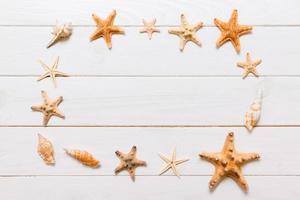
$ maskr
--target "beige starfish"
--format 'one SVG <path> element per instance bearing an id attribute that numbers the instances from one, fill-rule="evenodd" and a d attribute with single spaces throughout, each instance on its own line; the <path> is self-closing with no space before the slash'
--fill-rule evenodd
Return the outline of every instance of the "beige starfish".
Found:
<path id="1" fill-rule="evenodd" d="M 159 29 L 155 27 L 156 19 L 151 20 L 153 21 L 148 22 L 143 19 L 144 28 L 141 31 L 140 29 L 140 33 L 147 33 L 150 41 L 152 38 L 152 34 L 155 32 L 160 33 L 160 30 Z"/>
<path id="2" fill-rule="evenodd" d="M 228 41 L 232 41 L 231 42 L 235 49 L 239 54 L 240 50 L 240 42 L 239 37 L 252 31 L 252 27 L 250 26 L 243 25 L 239 25 L 237 21 L 238 21 L 238 11 L 234 9 L 228 23 L 227 21 L 227 23 L 215 18 L 214 21 L 215 25 L 220 29 L 221 33 L 221 35 L 217 41 L 216 44 L 218 48 Z"/>
<path id="3" fill-rule="evenodd" d="M 42 96 L 43 100 L 43 104 L 31 107 L 32 111 L 42 112 L 44 116 L 43 119 L 43 126 L 47 126 L 47 125 L 49 121 L 52 116 L 56 116 L 61 118 L 64 119 L 65 117 L 58 109 L 59 104 L 63 101 L 63 97 L 61 96 L 60 96 L 53 101 L 51 101 L 45 91 L 41 91 Z"/>
<path id="4" fill-rule="evenodd" d="M 241 167 L 245 164 L 251 161 L 259 159 L 260 157 L 257 153 L 240 153 L 235 150 L 234 141 L 234 132 L 230 132 L 227 137 L 222 151 L 217 153 L 201 153 L 200 156 L 201 158 L 210 162 L 215 166 L 215 172 L 209 184 L 209 188 L 212 190 L 226 177 L 230 177 L 245 191 L 247 191 L 248 187 L 245 179 L 242 173 Z"/>
<path id="5" fill-rule="evenodd" d="M 136 157 L 136 153 L 137 149 L 136 146 L 133 146 L 131 150 L 128 154 L 125 154 L 119 151 L 116 151 L 115 153 L 120 160 L 121 162 L 117 167 L 115 170 L 115 174 L 117 174 L 124 170 L 127 170 L 133 182 L 134 180 L 135 182 L 135 172 L 136 168 L 142 166 L 146 166 L 146 162 L 144 161 L 138 160 Z"/>
<path id="6" fill-rule="evenodd" d="M 96 28 L 97 27 L 95 31 L 90 37 L 90 41 L 93 41 L 99 38 L 103 37 L 106 43 L 108 48 L 111 49 L 112 47 L 112 35 L 115 34 L 123 34 L 125 33 L 123 29 L 117 26 L 113 25 L 115 17 L 116 17 L 116 12 L 114 9 L 111 14 L 104 20 L 101 19 L 101 18 L 94 14 L 92 16 L 96 24 Z"/>
<path id="7" fill-rule="evenodd" d="M 254 61 L 251 60 L 250 54 L 249 51 L 246 55 L 246 62 L 238 62 L 237 65 L 239 67 L 244 68 L 245 72 L 244 70 L 243 79 L 245 79 L 248 75 L 250 73 L 251 73 L 257 77 L 258 77 L 258 76 L 256 68 L 262 61 L 261 59 Z"/>
<path id="8" fill-rule="evenodd" d="M 39 61 L 41 65 L 44 69 L 46 72 L 42 75 L 39 77 L 37 81 L 43 80 L 44 79 L 48 77 L 51 77 L 52 81 L 53 81 L 54 87 L 57 87 L 56 78 L 56 76 L 65 77 L 69 76 L 68 75 L 64 73 L 57 70 L 59 59 L 59 57 L 57 57 L 54 63 L 51 67 L 47 66 L 46 64 L 41 61 Z"/>
<path id="9" fill-rule="evenodd" d="M 201 43 L 198 38 L 196 34 L 197 31 L 201 28 L 202 28 L 203 24 L 204 23 L 200 22 L 194 25 L 189 25 L 185 16 L 183 15 L 185 14 L 181 14 L 181 26 L 177 28 L 171 29 L 169 31 L 170 34 L 174 34 L 180 37 L 180 50 L 183 51 L 185 46 L 188 41 L 192 41 L 193 42 L 199 46 L 201 46 Z"/>
<path id="10" fill-rule="evenodd" d="M 168 164 L 162 169 L 162 170 L 159 175 L 161 175 L 168 171 L 170 169 L 172 169 L 173 173 L 178 177 L 180 177 L 180 175 L 177 170 L 176 167 L 176 166 L 180 164 L 188 161 L 190 159 L 176 160 L 176 149 L 174 149 L 172 155 L 171 159 L 168 158 L 161 154 L 159 154 L 160 158 L 165 162 Z"/>

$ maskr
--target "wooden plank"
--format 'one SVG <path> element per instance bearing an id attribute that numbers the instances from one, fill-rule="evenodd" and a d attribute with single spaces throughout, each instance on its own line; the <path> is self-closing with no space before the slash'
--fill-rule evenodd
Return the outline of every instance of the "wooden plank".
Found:
<path id="1" fill-rule="evenodd" d="M 232 10 L 236 8 L 240 11 L 240 19 L 241 23 L 256 24 L 260 25 L 271 24 L 275 25 L 282 24 L 299 24 L 300 20 L 299 13 L 299 1 L 295 0 L 288 0 L 284 1 L 280 0 L 241 1 L 237 0 L 227 1 L 215 1 L 195 0 L 191 1 L 173 0 L 134 0 L 130 1 L 112 0 L 108 2 L 104 0 L 67 0 L 63 1 L 59 0 L 46 1 L 30 0 L 25 1 L 13 0 L 8 2 L 4 1 L 0 1 L 0 24 L 5 25 L 9 25 L 13 24 L 20 25 L 36 25 L 53 24 L 57 20 L 67 20 L 71 21 L 75 24 L 86 25 L 94 24 L 91 18 L 91 13 L 96 13 L 103 17 L 107 15 L 112 9 L 118 10 L 118 16 L 116 20 L 116 24 L 137 25 L 141 25 L 141 18 L 151 18 L 156 17 L 160 25 L 179 24 L 179 17 L 181 13 L 187 13 L 191 20 L 201 20 L 207 24 L 212 24 L 213 18 L 218 17 L 225 20 L 229 18 Z"/>
<path id="2" fill-rule="evenodd" d="M 300 78 L 268 78 L 262 79 L 250 78 L 246 80 L 239 78 L 206 77 L 198 78 L 156 78 L 152 77 L 146 78 L 99 78 L 95 77 L 85 78 L 73 78 L 69 77 L 58 79 L 58 88 L 55 90 L 50 79 L 38 83 L 35 78 L 21 77 L 17 78 L 11 77 L 1 77 L 0 82 L 0 90 L 1 102 L 0 110 L 1 114 L 0 125 L 25 125 L 34 126 L 42 124 L 42 114 L 31 111 L 30 106 L 42 103 L 40 91 L 45 89 L 52 99 L 60 95 L 64 97 L 64 101 L 59 107 L 66 117 L 65 121 L 54 116 L 50 121 L 49 125 L 77 125 L 81 126 L 90 125 L 110 126 L 129 125 L 151 125 L 162 126 L 175 125 L 182 126 L 186 125 L 195 126 L 243 125 L 245 112 L 253 101 L 258 88 L 265 87 L 262 115 L 259 125 L 299 125 L 299 118 L 300 112 L 297 108 L 299 103 L 298 98 L 300 83 Z"/>
<path id="3" fill-rule="evenodd" d="M 99 76 L 233 76 L 242 77 L 243 70 L 235 65 L 239 61 L 244 61 L 246 52 L 250 52 L 253 59 L 263 59 L 262 64 L 258 66 L 258 73 L 263 76 L 300 76 L 300 68 L 296 64 L 300 53 L 300 49 L 296 47 L 294 38 L 297 38 L 300 33 L 300 27 L 256 27 L 251 35 L 245 36 L 241 38 L 242 52 L 238 56 L 230 43 L 226 44 L 219 50 L 215 48 L 215 41 L 219 35 L 219 31 L 213 27 L 206 27 L 199 31 L 199 36 L 203 44 L 202 49 L 192 43 L 188 43 L 183 53 L 179 51 L 179 38 L 167 33 L 167 28 L 162 28 L 162 33 L 154 35 L 153 39 L 149 41 L 146 35 L 138 32 L 140 28 L 126 28 L 126 36 L 113 36 L 113 48 L 110 52 L 102 39 L 91 43 L 87 40 L 94 28 L 88 27 L 76 27 L 73 36 L 67 41 L 59 43 L 49 49 L 45 47 L 51 36 L 51 27 L 0 27 L 0 37 L 6 39 L 1 42 L 0 50 L 2 53 L 0 64 L 1 68 L 0 75 L 7 75 L 11 76 L 16 75 L 37 76 L 44 72 L 37 60 L 41 59 L 49 65 L 53 63 L 56 56 L 61 56 L 59 69 L 72 75 Z"/>
<path id="4" fill-rule="evenodd" d="M 159 152 L 167 156 L 171 155 L 173 149 L 176 147 L 178 159 L 190 158 L 190 161 L 178 166 L 178 170 L 183 176 L 208 175 L 212 175 L 214 168 L 212 165 L 199 159 L 198 154 L 203 151 L 210 152 L 221 151 L 227 133 L 231 131 L 235 131 L 235 138 L 236 148 L 242 152 L 255 152 L 260 153 L 262 159 L 244 166 L 243 170 L 245 175 L 300 175 L 300 160 L 299 156 L 294 156 L 300 154 L 300 149 L 298 144 L 300 140 L 299 133 L 299 128 L 257 128 L 251 135 L 243 128 L 45 128 L 1 128 L 0 157 L 0 175 L 5 176 L 23 175 L 30 176 L 35 175 L 39 176 L 48 175 L 96 175 L 103 176 L 114 175 L 113 171 L 119 162 L 114 153 L 117 150 L 125 152 L 129 151 L 132 146 L 136 145 L 138 149 L 138 158 L 147 161 L 148 165 L 146 168 L 137 168 L 137 175 L 157 176 L 165 164 L 158 156 Z M 62 148 L 75 148 L 88 150 L 101 161 L 101 167 L 98 169 L 93 169 L 83 166 L 79 163 L 66 155 Z M 55 148 L 56 166 L 46 166 L 36 152 L 37 142 L 37 132 L 51 140 Z M 165 175 L 173 175 L 170 171 Z M 127 175 L 127 173 L 121 173 L 121 175 Z"/>
<path id="5" fill-rule="evenodd" d="M 246 177 L 250 188 L 247 194 L 243 193 L 233 181 L 225 179 L 213 193 L 209 192 L 208 185 L 209 177 L 185 177 L 179 180 L 174 177 L 139 177 L 135 183 L 131 183 L 128 177 L 9 177 L 7 178 L 0 178 L 0 195 L 1 199 L 19 200 L 24 199 L 30 199 L 34 200 L 43 199 L 64 199 L 68 200 L 75 199 L 87 199 L 85 200 L 100 199 L 115 200 L 124 198 L 133 200 L 144 199 L 188 199 L 192 200 L 207 199 L 211 200 L 229 198 L 233 200 L 245 199 L 254 200 L 259 200 L 270 199 L 277 200 L 292 199 L 300 194 L 298 187 L 300 183 L 300 177 Z"/>

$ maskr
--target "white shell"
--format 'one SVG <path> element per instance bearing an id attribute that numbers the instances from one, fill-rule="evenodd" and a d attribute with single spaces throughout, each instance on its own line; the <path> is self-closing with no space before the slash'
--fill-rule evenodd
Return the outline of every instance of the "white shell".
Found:
<path id="1" fill-rule="evenodd" d="M 72 33 L 72 28 L 71 23 L 66 23 L 68 24 L 59 25 L 57 24 L 53 29 L 53 30 L 52 34 L 54 35 L 52 39 L 47 46 L 48 49 L 50 47 L 59 40 L 65 38 L 69 37 Z"/>
<path id="2" fill-rule="evenodd" d="M 250 132 L 255 127 L 258 122 L 260 118 L 261 113 L 262 99 L 262 92 L 263 91 L 259 90 L 257 96 L 254 101 L 251 105 L 248 111 L 246 112 L 245 117 L 245 126 Z"/>

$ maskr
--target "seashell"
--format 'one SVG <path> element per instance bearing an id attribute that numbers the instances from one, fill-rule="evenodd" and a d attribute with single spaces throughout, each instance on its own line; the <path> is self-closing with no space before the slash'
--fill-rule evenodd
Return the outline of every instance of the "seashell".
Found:
<path id="1" fill-rule="evenodd" d="M 68 155 L 69 155 L 79 161 L 83 164 L 91 167 L 96 168 L 100 166 L 100 161 L 95 158 L 89 153 L 87 151 L 83 151 L 74 149 L 64 149 Z"/>
<path id="2" fill-rule="evenodd" d="M 53 29 L 53 33 L 52 31 L 53 37 L 49 43 L 48 42 L 47 48 L 49 48 L 55 43 L 59 40 L 68 38 L 72 33 L 72 30 L 71 23 L 66 23 L 68 24 L 59 25 L 57 24 Z"/>
<path id="3" fill-rule="evenodd" d="M 37 151 L 40 156 L 44 161 L 47 164 L 55 164 L 54 154 L 54 150 L 51 142 L 44 137 L 42 135 L 38 134 L 38 146 Z"/>
<path id="4" fill-rule="evenodd" d="M 259 90 L 256 97 L 254 101 L 251 105 L 248 111 L 246 112 L 245 117 L 245 126 L 250 132 L 255 127 L 258 122 L 260 118 L 261 113 L 262 99 L 262 90 Z"/>

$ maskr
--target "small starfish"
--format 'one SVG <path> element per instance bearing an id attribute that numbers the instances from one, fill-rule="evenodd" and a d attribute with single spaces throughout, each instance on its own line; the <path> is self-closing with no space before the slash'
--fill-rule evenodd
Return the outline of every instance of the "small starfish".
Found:
<path id="1" fill-rule="evenodd" d="M 249 75 L 247 74 L 251 73 L 257 77 L 258 77 L 257 71 L 256 68 L 262 61 L 261 59 L 254 61 L 251 60 L 250 53 L 247 53 L 246 56 L 246 62 L 238 62 L 237 65 L 239 67 L 244 68 L 245 71 L 243 75 L 243 79 L 244 79 Z"/>
<path id="2" fill-rule="evenodd" d="M 67 77 L 68 75 L 62 72 L 58 71 L 57 70 L 59 59 L 59 57 L 57 57 L 53 65 L 51 66 L 53 67 L 50 67 L 45 64 L 41 61 L 39 61 L 41 65 L 44 69 L 46 72 L 42 75 L 39 77 L 37 81 L 43 80 L 44 79 L 48 77 L 51 77 L 52 81 L 53 81 L 54 87 L 57 87 L 56 78 L 56 76 Z"/>
<path id="3" fill-rule="evenodd" d="M 216 44 L 218 48 L 228 41 L 232 41 L 231 42 L 237 52 L 238 54 L 240 51 L 240 42 L 239 37 L 252 31 L 252 27 L 250 26 L 243 25 L 239 25 L 237 21 L 238 15 L 238 11 L 236 10 L 234 10 L 228 22 L 227 23 L 215 18 L 214 21 L 215 25 L 220 29 L 221 33 L 221 35 L 217 41 Z"/>
<path id="4" fill-rule="evenodd" d="M 120 160 L 121 162 L 117 167 L 115 170 L 115 174 L 117 174 L 124 170 L 127 170 L 133 182 L 134 180 L 135 182 L 135 172 L 136 168 L 142 166 L 146 166 L 146 162 L 144 161 L 138 160 L 136 157 L 136 153 L 137 149 L 136 146 L 133 146 L 128 154 L 125 154 L 119 151 L 116 151 L 115 153 Z"/>
<path id="5" fill-rule="evenodd" d="M 103 37 L 106 43 L 108 48 L 111 49 L 112 47 L 112 42 L 111 42 L 113 33 L 114 34 L 123 34 L 125 33 L 123 29 L 117 26 L 113 25 L 115 17 L 116 17 L 116 12 L 114 9 L 111 14 L 104 20 L 101 19 L 101 18 L 94 14 L 92 16 L 96 24 L 97 28 L 94 33 L 90 36 L 90 41 L 93 41 L 101 37 Z"/>
<path id="6" fill-rule="evenodd" d="M 31 107 L 32 111 L 42 112 L 44 116 L 43 119 L 43 125 L 46 127 L 49 121 L 52 116 L 56 116 L 61 118 L 64 119 L 65 117 L 58 109 L 59 104 L 63 101 L 63 97 L 61 96 L 60 96 L 53 101 L 51 101 L 45 91 L 41 91 L 42 96 L 43 100 L 43 104 Z"/>
<path id="7" fill-rule="evenodd" d="M 201 46 L 201 43 L 198 38 L 196 34 L 196 33 L 199 29 L 203 27 L 203 23 L 201 22 L 198 23 L 194 25 L 189 25 L 185 16 L 183 15 L 185 14 L 181 14 L 181 26 L 177 28 L 173 29 L 170 29 L 169 32 L 170 34 L 174 34 L 180 37 L 180 50 L 183 51 L 185 46 L 188 41 L 192 41 L 193 42 L 199 46 Z"/>
<path id="8" fill-rule="evenodd" d="M 140 33 L 147 33 L 150 41 L 152 38 L 152 34 L 155 32 L 160 33 L 160 30 L 159 29 L 155 27 L 156 19 L 151 20 L 153 21 L 148 22 L 143 19 L 144 28 L 141 31 L 140 29 Z"/>
<path id="9" fill-rule="evenodd" d="M 251 161 L 259 159 L 261 157 L 255 153 L 240 153 L 235 150 L 234 143 L 234 132 L 230 132 L 227 137 L 222 151 L 217 153 L 201 153 L 200 156 L 201 158 L 210 162 L 215 166 L 215 172 L 209 184 L 209 188 L 212 190 L 224 179 L 222 178 L 228 177 L 232 178 L 244 191 L 247 191 L 248 187 L 245 179 L 242 173 L 241 167 L 245 164 Z"/>
<path id="10" fill-rule="evenodd" d="M 160 175 L 164 174 L 166 172 L 170 169 L 172 169 L 173 173 L 178 177 L 180 177 L 180 176 L 176 168 L 176 166 L 180 164 L 188 161 L 190 159 L 176 160 L 176 149 L 174 149 L 172 155 L 171 159 L 167 158 L 161 154 L 159 154 L 160 158 L 166 162 L 167 164 L 162 170 L 160 173 Z"/>

